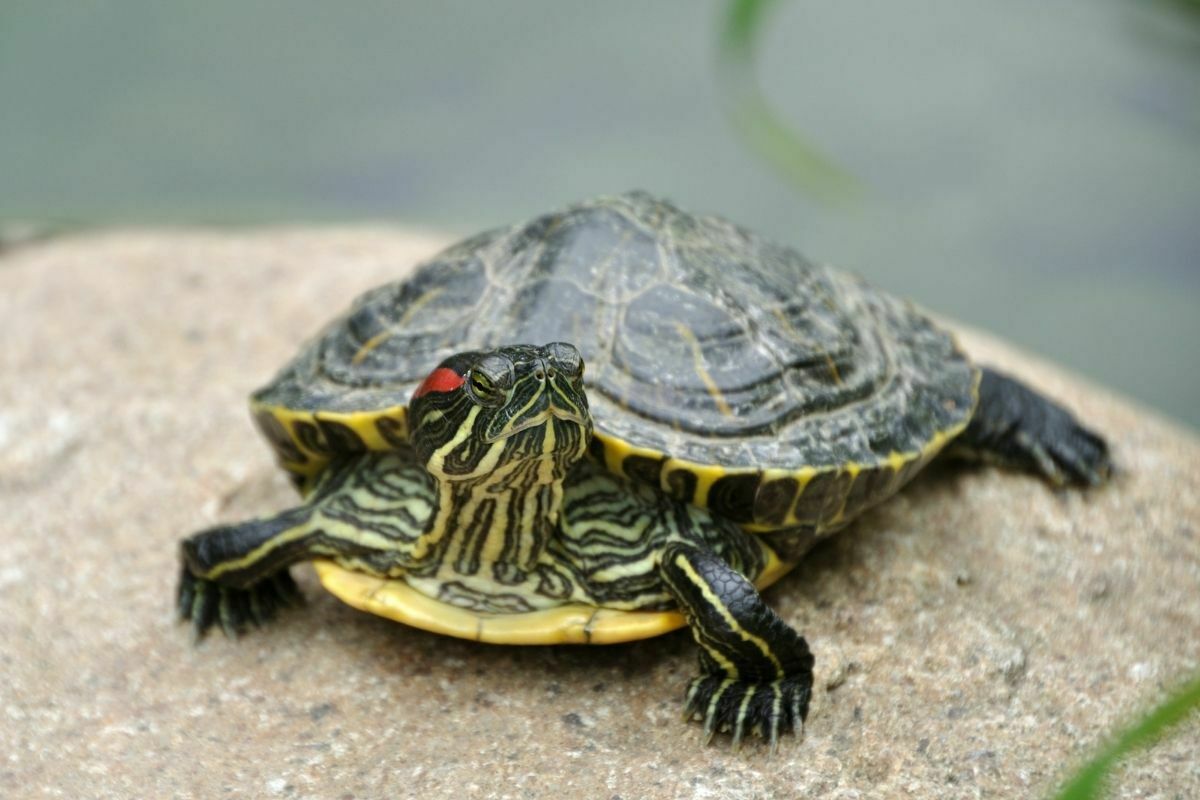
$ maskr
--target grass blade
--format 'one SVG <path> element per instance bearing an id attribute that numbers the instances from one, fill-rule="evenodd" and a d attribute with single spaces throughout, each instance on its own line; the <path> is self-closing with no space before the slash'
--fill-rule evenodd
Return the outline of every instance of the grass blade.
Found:
<path id="1" fill-rule="evenodd" d="M 826 203 L 852 199 L 860 192 L 857 182 L 778 116 L 763 95 L 756 79 L 754 53 L 766 14 L 779 0 L 731 0 L 721 35 L 720 74 L 731 120 L 749 146 L 795 185 Z"/>
<path id="2" fill-rule="evenodd" d="M 1077 773 L 1067 786 L 1052 800 L 1098 800 L 1102 795 L 1106 780 L 1115 763 L 1137 748 L 1152 742 L 1168 729 L 1181 721 L 1191 712 L 1200 707 L 1200 676 L 1197 676 L 1124 732 L 1109 746 Z"/>

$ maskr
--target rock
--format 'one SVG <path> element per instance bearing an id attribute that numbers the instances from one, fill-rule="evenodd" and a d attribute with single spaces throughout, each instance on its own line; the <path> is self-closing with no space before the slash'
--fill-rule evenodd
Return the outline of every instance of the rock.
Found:
<path id="1" fill-rule="evenodd" d="M 0 573 L 0 795 L 115 797 L 674 797 L 1043 796 L 1112 732 L 1200 667 L 1200 444 L 1194 436 L 1139 407 L 977 333 L 962 332 L 970 351 L 1059 397 L 1110 438 L 1121 472 L 1109 488 L 1087 493 L 1057 492 L 1027 477 L 980 469 L 934 468 L 893 500 L 817 550 L 767 597 L 784 618 L 806 634 L 817 656 L 817 690 L 804 740 L 788 739 L 774 758 L 756 741 L 735 755 L 725 739 L 705 748 L 699 725 L 679 722 L 681 693 L 696 659 L 688 633 L 603 649 L 495 647 L 448 639 L 357 613 L 318 590 L 309 568 L 295 569 L 309 606 L 236 643 L 214 636 L 195 649 L 172 615 L 177 539 L 197 527 L 279 509 L 294 498 L 249 422 L 244 399 L 358 291 L 398 276 L 441 244 L 435 237 L 365 228 L 332 230 L 114 232 L 28 243 L 0 255 L 0 500 L 4 550 Z M 1127 796 L 1200 796 L 1200 722 L 1194 719 L 1122 770 L 1116 785 Z"/>

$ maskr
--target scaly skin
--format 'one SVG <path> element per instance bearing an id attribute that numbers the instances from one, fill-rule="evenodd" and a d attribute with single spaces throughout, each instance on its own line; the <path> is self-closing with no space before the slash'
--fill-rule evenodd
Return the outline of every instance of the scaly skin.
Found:
<path id="1" fill-rule="evenodd" d="M 684 716 L 702 718 L 707 742 L 718 731 L 731 731 L 735 750 L 747 732 L 757 732 L 768 740 L 774 752 L 780 733 L 799 732 L 807 715 L 813 682 L 813 657 L 804 638 L 787 625 L 765 604 L 752 583 L 710 552 L 684 544 L 670 544 L 663 552 L 660 569 L 665 582 L 683 610 L 700 651 L 700 675 L 689 682 Z"/>
<path id="2" fill-rule="evenodd" d="M 954 453 L 960 456 L 997 464 L 1039 475 L 1054 485 L 1080 484 L 1098 486 L 1107 480 L 1113 467 L 1105 440 L 1084 426 L 1066 409 L 1014 379 L 987 367 L 982 372 L 978 405 L 968 426 L 954 443 Z"/>

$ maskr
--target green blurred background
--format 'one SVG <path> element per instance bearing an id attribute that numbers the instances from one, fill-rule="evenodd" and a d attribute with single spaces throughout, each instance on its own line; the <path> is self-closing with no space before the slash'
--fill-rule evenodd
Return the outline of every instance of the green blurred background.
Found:
<path id="1" fill-rule="evenodd" d="M 716 70 L 726 5 L 719 2 L 316 2 L 0 2 L 0 221 L 58 225 L 386 221 L 465 233 L 512 221 L 591 195 L 640 187 L 669 196 L 689 209 L 721 213 L 944 313 L 993 331 L 1200 428 L 1200 10 L 1196 3 L 1117 0 L 776 3 L 758 42 L 756 75 L 775 112 L 861 184 L 856 203 L 827 204 L 789 182 L 738 138 Z"/>

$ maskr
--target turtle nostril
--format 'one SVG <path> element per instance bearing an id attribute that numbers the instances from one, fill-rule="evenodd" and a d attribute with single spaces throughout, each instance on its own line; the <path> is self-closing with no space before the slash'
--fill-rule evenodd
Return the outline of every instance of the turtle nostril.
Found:
<path id="1" fill-rule="evenodd" d="M 535 372 L 535 378 L 540 381 L 544 380 L 546 376 L 545 371 L 541 369 L 537 369 Z"/>

